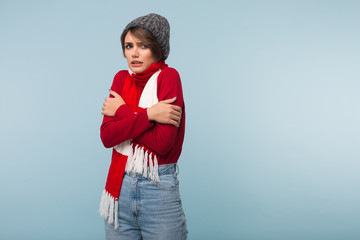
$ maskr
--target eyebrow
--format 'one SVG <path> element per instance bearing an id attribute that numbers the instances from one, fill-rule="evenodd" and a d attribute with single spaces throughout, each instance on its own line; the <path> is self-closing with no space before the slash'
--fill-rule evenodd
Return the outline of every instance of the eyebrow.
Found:
<path id="1" fill-rule="evenodd" d="M 145 42 L 141 42 L 143 41 L 139 42 L 136 42 L 136 44 L 145 44 Z M 125 42 L 125 44 L 133 44 L 133 42 Z"/>

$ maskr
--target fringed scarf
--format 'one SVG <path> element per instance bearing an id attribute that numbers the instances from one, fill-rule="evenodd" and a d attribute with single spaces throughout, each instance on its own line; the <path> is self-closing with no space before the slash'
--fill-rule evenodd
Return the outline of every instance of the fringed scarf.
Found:
<path id="1" fill-rule="evenodd" d="M 115 229 L 119 228 L 118 221 L 118 199 L 120 192 L 123 177 L 125 172 L 135 174 L 141 174 L 144 178 L 149 178 L 153 181 L 159 181 L 157 154 L 142 146 L 134 142 L 131 139 L 117 145 L 113 149 L 112 158 L 106 184 L 101 199 L 99 213 L 105 219 L 107 219 L 109 224 L 114 224 Z M 152 63 L 150 67 L 140 74 L 136 74 L 129 70 L 129 74 L 125 80 L 121 96 L 129 107 L 136 113 L 145 108 L 151 107 L 158 102 L 157 93 L 157 79 L 162 69 L 166 68 L 168 66 L 163 62 Z M 143 91 L 141 92 L 139 87 L 144 87 Z"/>

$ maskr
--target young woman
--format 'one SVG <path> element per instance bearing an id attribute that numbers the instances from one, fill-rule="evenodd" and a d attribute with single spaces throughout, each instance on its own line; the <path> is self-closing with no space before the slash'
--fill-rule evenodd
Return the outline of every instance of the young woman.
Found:
<path id="1" fill-rule="evenodd" d="M 168 21 L 162 16 L 155 14 L 148 14 L 132 21 L 125 28 L 121 36 L 121 41 L 123 52 L 129 67 L 129 71 L 119 71 L 115 76 L 110 91 L 110 97 L 105 99 L 102 113 L 104 117 L 101 127 L 101 138 L 105 147 L 113 149 L 113 153 L 106 184 L 101 200 L 99 213 L 105 218 L 105 227 L 106 239 L 169 239 L 174 240 L 187 238 L 187 228 L 179 193 L 179 183 L 177 179 L 177 162 L 181 152 L 184 138 L 185 124 L 184 102 L 180 77 L 176 70 L 167 66 L 165 61 L 169 53 L 169 37 L 170 29 Z"/>

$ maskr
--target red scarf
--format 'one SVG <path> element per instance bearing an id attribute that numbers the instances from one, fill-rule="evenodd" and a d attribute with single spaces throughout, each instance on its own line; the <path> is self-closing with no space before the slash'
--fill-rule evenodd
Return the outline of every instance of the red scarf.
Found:
<path id="1" fill-rule="evenodd" d="M 145 86 L 148 81 L 152 75 L 160 69 L 165 69 L 168 65 L 164 63 L 166 62 L 161 61 L 160 62 L 154 63 L 150 65 L 148 69 L 141 73 L 137 74 L 134 73 L 130 75 L 130 73 L 127 77 L 124 84 L 121 96 L 128 106 L 135 112 L 137 112 L 141 110 L 138 106 L 141 94 L 141 91 Z"/>
<path id="2" fill-rule="evenodd" d="M 121 96 L 126 103 L 132 110 L 132 111 L 137 112 L 142 109 L 138 106 L 141 94 L 140 88 L 143 89 L 150 77 L 156 72 L 160 69 L 165 69 L 168 65 L 161 61 L 156 63 L 151 64 L 150 67 L 143 72 L 139 74 L 129 74 L 126 79 L 123 88 Z M 123 178 L 125 171 L 127 159 L 127 156 L 118 153 L 114 148 L 112 158 L 105 189 L 117 202 L 119 196 Z"/>

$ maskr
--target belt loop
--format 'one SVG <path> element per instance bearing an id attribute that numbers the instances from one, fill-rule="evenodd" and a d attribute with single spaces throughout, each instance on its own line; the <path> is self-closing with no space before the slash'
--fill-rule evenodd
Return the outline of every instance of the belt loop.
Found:
<path id="1" fill-rule="evenodd" d="M 176 177 L 179 173 L 179 168 L 178 164 L 175 163 L 176 173 L 175 171 L 175 175 Z"/>

